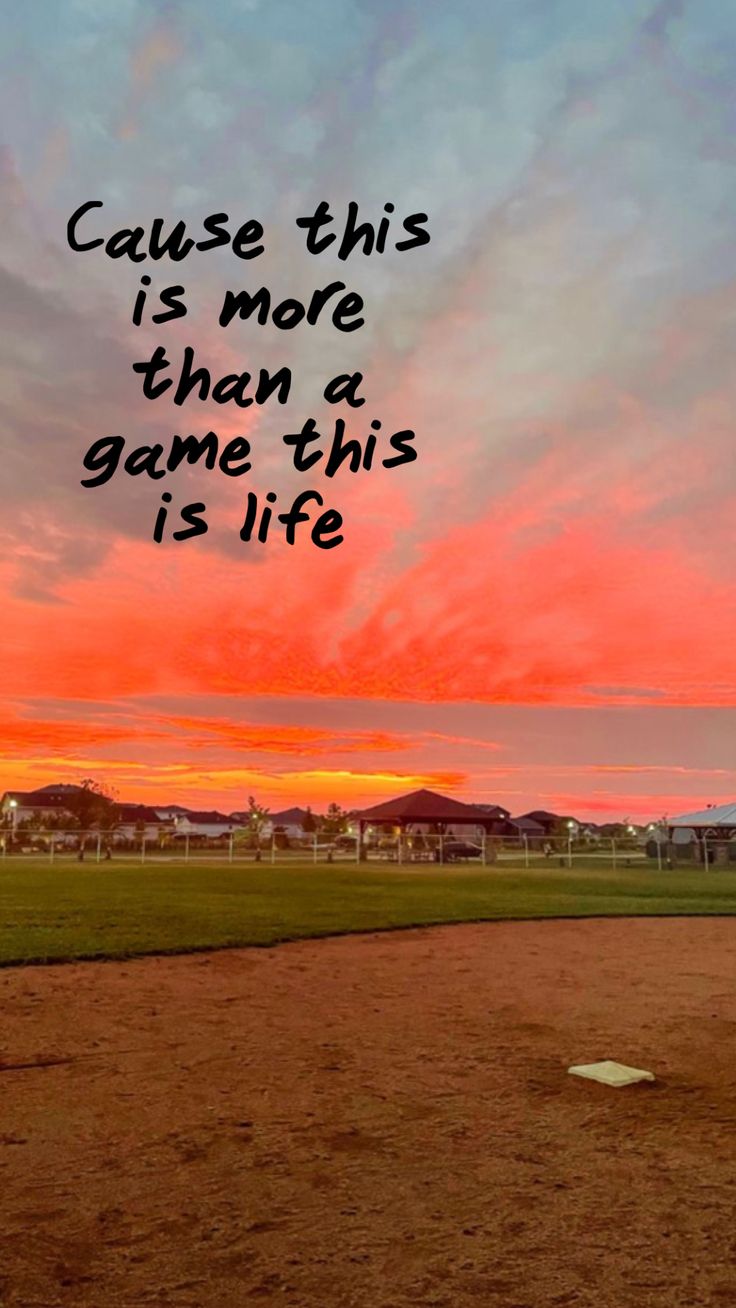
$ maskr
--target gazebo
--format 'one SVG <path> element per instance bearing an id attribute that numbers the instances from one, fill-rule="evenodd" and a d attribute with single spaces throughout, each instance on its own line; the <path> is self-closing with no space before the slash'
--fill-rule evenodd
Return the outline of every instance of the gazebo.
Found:
<path id="1" fill-rule="evenodd" d="M 495 811 L 468 804 L 426 789 L 421 789 L 374 806 L 357 814 L 359 846 L 362 852 L 365 831 L 368 826 L 388 824 L 399 828 L 400 839 L 412 825 L 429 825 L 440 829 L 449 826 L 463 826 L 481 828 L 486 835 L 492 832 L 497 822 Z"/>

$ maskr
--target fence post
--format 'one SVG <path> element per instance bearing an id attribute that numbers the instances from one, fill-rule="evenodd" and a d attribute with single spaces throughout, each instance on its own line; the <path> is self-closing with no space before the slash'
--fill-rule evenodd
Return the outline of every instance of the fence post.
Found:
<path id="1" fill-rule="evenodd" d="M 612 838 L 611 840 L 612 858 L 612 862 L 613 868 L 615 871 L 617 867 L 616 846 L 615 838 Z"/>
<path id="2" fill-rule="evenodd" d="M 315 831 L 313 838 L 313 863 L 316 864 L 317 862 L 317 847 L 318 849 L 317 840 L 317 834 Z"/>
<path id="3" fill-rule="evenodd" d="M 486 864 L 486 832 L 484 831 L 481 838 L 482 860 L 482 864 L 485 868 Z"/>
<path id="4" fill-rule="evenodd" d="M 185 855 L 184 860 L 187 864 L 189 860 L 189 847 L 190 837 L 188 831 L 185 835 Z"/>
<path id="5" fill-rule="evenodd" d="M 231 865 L 233 861 L 233 834 L 232 831 L 229 835 L 228 861 Z"/>
<path id="6" fill-rule="evenodd" d="M 141 850 L 141 863 L 144 865 L 145 861 L 146 838 L 144 834 L 142 837 Z"/>
<path id="7" fill-rule="evenodd" d="M 270 861 L 272 865 L 275 863 L 276 843 L 274 834 L 272 834 L 271 841 Z"/>
<path id="8" fill-rule="evenodd" d="M 403 861 L 403 846 L 402 835 L 400 831 L 397 840 L 397 861 L 398 865 L 402 865 Z"/>
<path id="9" fill-rule="evenodd" d="M 101 833 L 98 833 L 97 837 L 96 858 L 96 862 L 99 864 L 101 860 Z"/>
<path id="10" fill-rule="evenodd" d="M 709 867 L 708 858 L 708 854 L 707 837 L 704 833 L 703 838 L 703 855 L 704 869 L 707 873 Z"/>
<path id="11" fill-rule="evenodd" d="M 525 867 L 528 871 L 529 865 L 529 854 L 528 839 L 526 833 L 523 833 L 524 853 Z"/>
<path id="12" fill-rule="evenodd" d="M 444 865 L 444 838 L 443 834 L 439 834 L 439 848 L 440 860 L 439 858 L 440 865 Z"/>
<path id="13" fill-rule="evenodd" d="M 572 835 L 570 834 L 568 838 L 568 868 L 571 869 L 572 867 Z"/>
<path id="14" fill-rule="evenodd" d="M 50 837 L 49 854 L 49 860 L 51 865 L 55 864 L 54 863 L 55 847 L 55 837 L 52 832 Z"/>

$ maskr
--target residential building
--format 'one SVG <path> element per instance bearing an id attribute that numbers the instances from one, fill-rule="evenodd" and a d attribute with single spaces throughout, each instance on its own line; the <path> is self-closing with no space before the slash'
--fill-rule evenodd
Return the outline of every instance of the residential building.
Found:
<path id="1" fill-rule="evenodd" d="M 68 817 L 70 824 L 74 821 L 66 805 L 70 796 L 79 792 L 81 787 L 73 784 L 57 783 L 45 786 L 33 791 L 6 791 L 0 802 L 0 811 L 5 825 L 15 828 L 25 825 L 27 821 L 34 818 L 58 820 L 59 816 Z"/>

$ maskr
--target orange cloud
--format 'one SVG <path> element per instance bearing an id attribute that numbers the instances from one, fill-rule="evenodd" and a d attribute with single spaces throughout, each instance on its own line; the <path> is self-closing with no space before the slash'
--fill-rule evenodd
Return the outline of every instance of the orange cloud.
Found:
<path id="1" fill-rule="evenodd" d="M 187 742 L 187 748 L 207 748 L 214 744 L 225 745 L 244 751 L 305 755 L 354 753 L 359 752 L 393 752 L 408 748 L 408 740 L 388 733 L 370 732 L 350 733 L 313 727 L 281 725 L 276 726 L 243 724 L 228 720 L 186 717 L 172 717 L 163 720 L 169 729 Z"/>
<path id="2" fill-rule="evenodd" d="M 13 637 L 0 670 L 0 683 L 13 699 L 50 695 L 103 700 L 126 695 L 195 693 L 337 696 L 443 702 L 597 705 L 607 703 L 736 704 L 736 681 L 731 646 L 736 633 L 736 592 L 730 580 L 712 577 L 678 544 L 654 538 L 647 547 L 626 540 L 596 514 L 572 520 L 551 534 L 522 542 L 513 519 L 501 513 L 455 529 L 425 547 L 418 561 L 391 577 L 356 610 L 353 589 L 371 527 L 325 559 L 277 545 L 257 564 L 186 546 L 164 550 L 144 543 L 120 543 L 93 576 L 68 580 L 61 589 L 59 606 L 42 606 L 13 596 L 5 602 L 4 616 Z M 682 596 L 698 596 L 697 610 L 683 603 Z"/>
<path id="3" fill-rule="evenodd" d="M 159 714 L 121 710 L 110 719 L 90 720 L 41 719 L 23 716 L 7 717 L 0 722 L 0 734 L 5 752 L 27 754 L 41 747 L 47 752 L 63 754 L 71 748 L 80 752 L 90 747 L 122 743 L 167 742 L 181 752 L 210 750 L 214 748 L 245 752 L 314 756 L 323 754 L 388 753 L 409 749 L 410 737 L 385 732 L 345 731 L 300 725 L 239 723 L 234 720 Z"/>

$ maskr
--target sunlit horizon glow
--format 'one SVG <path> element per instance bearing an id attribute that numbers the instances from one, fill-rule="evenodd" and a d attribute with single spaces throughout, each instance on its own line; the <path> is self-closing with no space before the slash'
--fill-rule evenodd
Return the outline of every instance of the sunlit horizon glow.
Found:
<path id="1" fill-rule="evenodd" d="M 8 19 L 2 153 L 3 518 L 0 790 L 96 776 L 129 800 L 239 809 L 253 793 L 270 806 L 361 806 L 422 786 L 521 812 L 538 806 L 585 817 L 655 818 L 736 797 L 736 589 L 733 578 L 736 249 L 733 240 L 733 18 L 714 0 L 602 0 L 424 5 L 323 0 L 223 1 L 205 21 L 187 2 L 17 5 Z M 288 468 L 280 437 L 311 415 L 328 426 L 319 390 L 332 373 L 361 369 L 367 403 L 347 417 L 359 436 L 379 417 L 387 430 L 415 427 L 420 459 L 406 468 L 304 481 Z M 250 264 L 225 253 L 147 265 L 72 253 L 64 243 L 68 214 L 90 197 L 104 201 L 89 228 L 104 234 L 160 216 L 196 227 L 210 212 L 263 221 L 267 253 Z M 253 441 L 255 473 L 233 482 L 184 468 L 160 483 L 123 475 L 93 491 L 79 487 L 81 455 L 96 437 L 120 432 L 133 446 L 209 429 Z M 144 401 L 130 365 L 160 342 L 174 355 L 190 342 L 213 373 L 289 364 L 296 383 L 289 405 L 259 408 Z M 268 285 L 302 297 L 336 277 L 365 296 L 366 328 L 344 337 L 326 325 L 289 332 L 215 323 L 223 288 Z M 307 257 L 292 221 L 325 197 L 338 213 L 356 199 L 366 217 L 427 211 L 432 244 L 403 256 Z M 345 544 L 323 553 L 307 543 L 244 546 L 237 537 L 247 489 L 275 489 L 284 500 L 312 483 L 345 514 Z M 179 502 L 206 500 L 211 532 L 193 543 L 154 545 L 150 533 L 164 484 Z M 131 306 L 144 270 L 160 285 L 185 283 L 191 316 L 159 328 L 131 326 Z"/>

